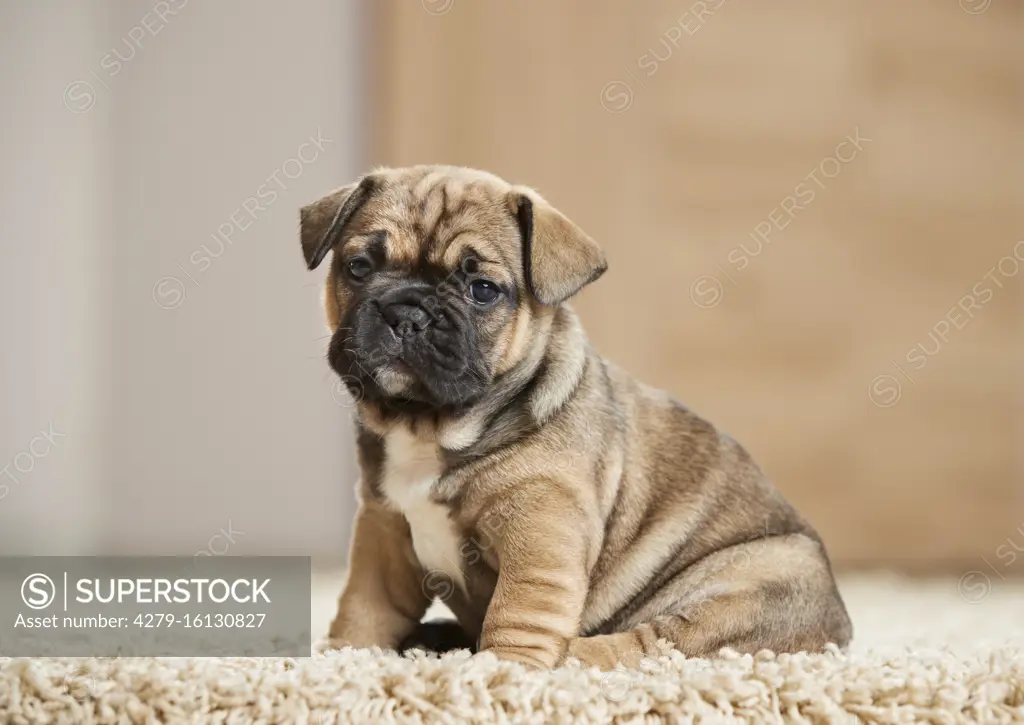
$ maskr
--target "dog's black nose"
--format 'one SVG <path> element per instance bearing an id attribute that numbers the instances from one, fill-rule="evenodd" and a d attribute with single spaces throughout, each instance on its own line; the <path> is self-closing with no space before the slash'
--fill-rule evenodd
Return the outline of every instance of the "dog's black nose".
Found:
<path id="1" fill-rule="evenodd" d="M 408 288 L 398 292 L 386 300 L 381 300 L 379 304 L 383 318 L 399 337 L 403 337 L 423 331 L 433 322 L 433 317 L 427 309 L 427 304 L 430 298 L 429 291 L 415 288 Z"/>
<path id="2" fill-rule="evenodd" d="M 429 325 L 431 318 L 425 310 L 418 306 L 403 304 L 392 304 L 383 308 L 382 313 L 385 320 L 400 336 L 421 331 Z"/>

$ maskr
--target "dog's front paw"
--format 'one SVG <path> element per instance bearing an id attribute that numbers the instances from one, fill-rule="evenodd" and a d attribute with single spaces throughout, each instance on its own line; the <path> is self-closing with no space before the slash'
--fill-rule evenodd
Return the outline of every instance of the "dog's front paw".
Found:
<path id="1" fill-rule="evenodd" d="M 329 652 L 340 650 L 344 648 L 353 646 L 352 642 L 343 639 L 329 636 L 320 639 L 314 642 L 312 649 L 314 655 L 323 655 Z"/>
<path id="2" fill-rule="evenodd" d="M 481 651 L 491 653 L 502 661 L 518 663 L 530 670 L 549 669 L 555 666 L 559 659 L 558 654 L 544 650 L 526 647 L 503 646 L 505 647 L 492 647 Z"/>

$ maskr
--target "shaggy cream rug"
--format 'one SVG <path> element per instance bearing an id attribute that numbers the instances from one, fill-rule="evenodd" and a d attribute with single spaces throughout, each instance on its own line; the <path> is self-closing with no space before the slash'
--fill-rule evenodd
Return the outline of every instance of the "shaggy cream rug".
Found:
<path id="1" fill-rule="evenodd" d="M 308 659 L 47 659 L 13 660 L 0 664 L 0 723 L 314 723 L 552 723 L 731 722 L 1024 722 L 1024 583 L 943 580 L 916 582 L 881 576 L 861 577 L 840 581 L 855 624 L 855 643 L 848 653 L 740 656 L 726 652 L 717 660 L 686 659 L 674 651 L 646 663 L 642 670 L 602 673 L 569 665 L 550 672 L 528 672 L 489 656 L 455 653 L 442 657 L 348 650 Z M 332 576 L 315 583 L 314 624 L 328 621 L 338 582 Z"/>

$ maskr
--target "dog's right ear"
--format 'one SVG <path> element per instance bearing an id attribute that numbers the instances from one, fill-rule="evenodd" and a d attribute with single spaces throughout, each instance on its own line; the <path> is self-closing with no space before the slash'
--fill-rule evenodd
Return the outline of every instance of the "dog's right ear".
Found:
<path id="1" fill-rule="evenodd" d="M 327 254 L 340 240 L 346 226 L 374 191 L 376 184 L 374 177 L 366 176 L 361 181 L 350 184 L 334 191 L 300 210 L 300 237 L 302 249 L 308 269 L 312 270 L 317 268 Z"/>

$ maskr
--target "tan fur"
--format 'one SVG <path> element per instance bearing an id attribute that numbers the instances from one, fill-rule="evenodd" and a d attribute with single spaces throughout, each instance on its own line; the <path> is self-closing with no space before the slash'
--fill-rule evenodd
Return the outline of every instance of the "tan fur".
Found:
<path id="1" fill-rule="evenodd" d="M 467 244 L 485 258 L 488 275 L 513 283 L 520 300 L 513 313 L 496 312 L 479 323 L 489 342 L 486 365 L 493 377 L 488 398 L 456 415 L 395 416 L 364 400 L 359 404 L 360 505 L 352 547 L 350 572 L 330 634 L 334 644 L 394 647 L 413 630 L 433 596 L 442 596 L 482 650 L 535 667 L 552 667 L 569 655 L 605 669 L 655 652 L 658 639 L 666 639 L 690 656 L 712 656 L 725 645 L 745 652 L 815 650 L 832 641 L 845 646 L 852 630 L 820 539 L 786 502 L 739 444 L 662 392 L 640 384 L 600 356 L 589 346 L 578 320 L 563 300 L 605 270 L 604 258 L 594 242 L 532 190 L 512 186 L 490 174 L 449 166 L 374 171 L 373 189 L 337 238 L 327 280 L 327 321 L 337 333 L 352 294 L 339 274 L 339 259 L 383 229 L 389 264 L 409 269 L 421 258 L 452 267 Z M 413 439 L 436 449 L 440 475 L 426 483 L 426 498 L 446 508 L 454 533 L 411 530 L 397 500 L 384 492 L 400 484 L 387 448 Z M 303 246 L 308 262 L 340 206 L 357 187 L 353 184 L 303 209 Z M 452 545 L 452 540 L 425 541 L 434 534 L 455 536 L 459 560 L 431 570 L 418 560 L 415 547 Z M 517 216 L 526 198 L 532 210 L 533 236 L 525 243 Z"/>

